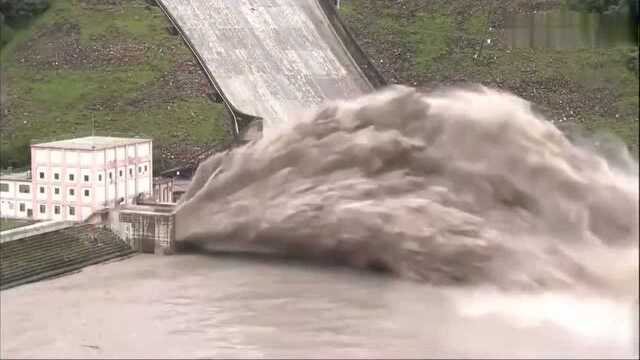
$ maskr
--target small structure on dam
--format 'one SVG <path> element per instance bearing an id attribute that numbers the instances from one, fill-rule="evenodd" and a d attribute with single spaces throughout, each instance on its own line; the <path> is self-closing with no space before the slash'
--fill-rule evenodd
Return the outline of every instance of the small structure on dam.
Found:
<path id="1" fill-rule="evenodd" d="M 141 252 L 166 255 L 175 252 L 175 228 L 174 223 L 173 204 L 149 203 L 144 203 L 137 205 L 126 205 L 120 208 L 113 209 L 109 214 L 109 227 L 134 249 Z"/>

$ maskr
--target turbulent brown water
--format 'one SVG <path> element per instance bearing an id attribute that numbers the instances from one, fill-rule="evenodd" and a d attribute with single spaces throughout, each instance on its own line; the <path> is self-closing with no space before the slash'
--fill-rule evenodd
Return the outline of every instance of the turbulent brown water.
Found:
<path id="1" fill-rule="evenodd" d="M 638 167 L 623 147 L 614 147 L 605 157 L 592 142 L 571 141 L 551 123 L 534 112 L 530 103 L 515 96 L 486 88 L 452 89 L 426 94 L 398 85 L 352 101 L 330 103 L 313 112 L 300 115 L 300 120 L 245 146 L 213 156 L 199 166 L 191 186 L 176 210 L 176 239 L 213 250 L 266 251 L 292 256 L 333 260 L 358 267 L 378 269 L 436 284 L 488 284 L 507 289 L 574 288 L 579 287 L 621 291 L 637 297 L 638 259 Z"/>

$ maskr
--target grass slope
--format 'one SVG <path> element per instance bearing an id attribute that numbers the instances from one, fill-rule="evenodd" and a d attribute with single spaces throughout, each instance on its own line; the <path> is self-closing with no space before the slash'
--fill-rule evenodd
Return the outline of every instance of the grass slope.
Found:
<path id="1" fill-rule="evenodd" d="M 611 132 L 624 140 L 633 154 L 638 155 L 638 76 L 626 66 L 628 62 L 638 47 L 624 46 L 607 49 L 558 50 L 546 49 L 510 49 L 501 42 L 500 31 L 505 11 L 522 12 L 547 9 L 561 6 L 561 1 L 541 0 L 524 0 L 508 2 L 497 0 L 427 0 L 395 1 L 343 0 L 340 13 L 358 41 L 390 83 L 400 83 L 428 89 L 440 86 L 474 82 L 511 91 L 541 106 L 549 118 L 580 124 L 585 129 Z M 492 39 L 491 44 L 487 44 L 486 39 Z"/>
<path id="2" fill-rule="evenodd" d="M 11 41 L 3 48 L 0 57 L 2 67 L 0 71 L 2 109 L 0 127 L 3 136 L 0 141 L 1 165 L 19 167 L 28 163 L 28 146 L 31 141 L 90 135 L 93 121 L 97 135 L 144 136 L 154 138 L 157 169 L 165 168 L 201 148 L 209 147 L 228 138 L 227 115 L 223 105 L 210 102 L 206 94 L 213 91 L 192 55 L 178 36 L 172 35 L 166 30 L 169 23 L 159 9 L 141 0 L 53 0 L 50 9 L 25 28 L 17 29 Z"/>

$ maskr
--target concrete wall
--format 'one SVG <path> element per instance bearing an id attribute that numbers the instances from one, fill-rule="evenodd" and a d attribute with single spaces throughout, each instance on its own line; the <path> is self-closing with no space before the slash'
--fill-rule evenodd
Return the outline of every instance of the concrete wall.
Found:
<path id="1" fill-rule="evenodd" d="M 0 232 L 0 242 L 4 242 L 16 240 L 48 232 L 53 232 L 65 228 L 70 227 L 75 225 L 75 223 L 70 221 L 46 221 L 30 225 L 9 230 Z"/>
<path id="2" fill-rule="evenodd" d="M 267 133 L 287 121 L 295 121 L 296 112 L 306 110 L 327 100 L 356 97 L 373 89 L 366 76 L 362 73 L 336 33 L 317 0 L 174 0 L 159 0 L 160 5 L 170 17 L 192 48 L 227 104 L 243 113 L 263 118 L 263 131 Z"/>
<path id="3" fill-rule="evenodd" d="M 139 251 L 160 254 L 171 254 L 175 249 L 175 235 L 173 210 L 173 206 L 154 205 L 156 206 L 128 206 L 124 208 L 112 210 L 110 216 L 110 226 L 112 230 L 133 248 Z"/>

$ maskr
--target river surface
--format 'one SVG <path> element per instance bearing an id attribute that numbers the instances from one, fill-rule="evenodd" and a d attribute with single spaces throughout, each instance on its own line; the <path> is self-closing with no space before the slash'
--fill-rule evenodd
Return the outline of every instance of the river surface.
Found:
<path id="1" fill-rule="evenodd" d="M 128 259 L 86 268 L 81 272 L 0 292 L 1 308 L 1 358 L 51 358 L 187 358 L 362 357 L 494 357 L 527 356 L 592 357 L 637 357 L 636 333 L 637 310 L 628 303 L 581 294 L 540 293 L 536 295 L 506 294 L 483 288 L 439 288 L 364 272 L 298 263 L 189 254 L 170 256 L 138 255 Z"/>

